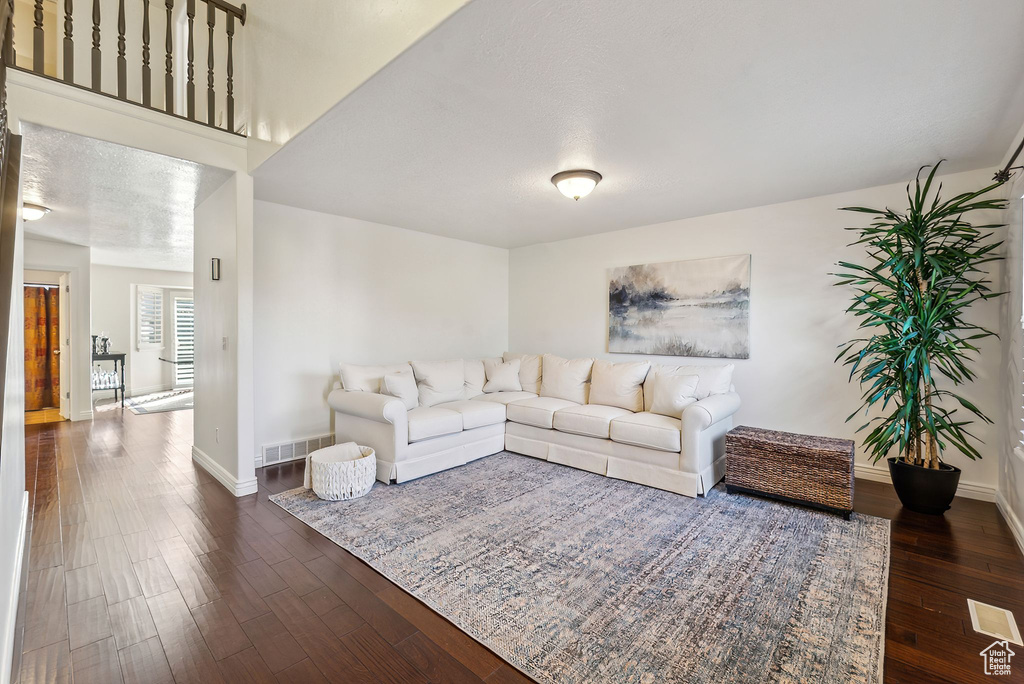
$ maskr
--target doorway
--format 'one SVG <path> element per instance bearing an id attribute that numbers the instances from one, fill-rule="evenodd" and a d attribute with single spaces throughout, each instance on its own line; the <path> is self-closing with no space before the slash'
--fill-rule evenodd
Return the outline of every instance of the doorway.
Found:
<path id="1" fill-rule="evenodd" d="M 26 271 L 24 288 L 25 408 L 27 425 L 60 421 L 70 418 L 69 396 L 70 384 L 70 340 L 68 316 L 68 273 L 49 271 Z"/>

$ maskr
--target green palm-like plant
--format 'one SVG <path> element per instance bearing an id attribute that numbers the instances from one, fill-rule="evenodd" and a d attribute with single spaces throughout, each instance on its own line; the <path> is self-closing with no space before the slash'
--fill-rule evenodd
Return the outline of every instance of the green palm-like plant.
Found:
<path id="1" fill-rule="evenodd" d="M 884 414 L 868 421 L 858 432 L 871 428 L 863 442 L 876 464 L 894 448 L 905 462 L 938 469 L 942 451 L 951 445 L 971 459 L 982 458 L 969 427 L 975 418 L 992 423 L 976 406 L 944 385 L 958 386 L 975 378 L 970 366 L 980 340 L 997 334 L 965 320 L 965 313 L 973 303 L 1002 295 L 990 289 L 984 265 L 1002 259 L 997 250 L 1002 243 L 989 238 L 1002 224 L 974 226 L 963 218 L 976 211 L 1004 209 L 1007 200 L 982 197 L 1003 185 L 1003 180 L 943 202 L 940 184 L 932 195 L 932 185 L 941 160 L 922 181 L 923 166 L 907 189 L 909 208 L 904 212 L 845 206 L 842 210 L 873 215 L 871 226 L 847 228 L 860 234 L 853 244 L 866 246 L 867 264 L 840 262 L 837 285 L 854 287 L 855 293 L 847 312 L 857 317 L 863 336 L 844 344 L 836 360 L 850 367 L 850 380 L 857 378 L 863 391 L 861 406 L 847 420 L 874 407 Z"/>

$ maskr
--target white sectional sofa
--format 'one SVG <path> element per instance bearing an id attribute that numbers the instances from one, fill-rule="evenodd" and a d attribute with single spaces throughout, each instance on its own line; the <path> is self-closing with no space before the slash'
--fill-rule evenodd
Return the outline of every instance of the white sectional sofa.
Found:
<path id="1" fill-rule="evenodd" d="M 454 467 L 505 450 L 690 496 L 704 494 L 724 476 L 724 437 L 741 402 L 731 383 L 732 365 L 668 366 L 639 362 L 616 363 L 600 360 L 506 353 L 502 358 L 407 363 L 390 366 L 341 365 L 341 381 L 327 399 L 335 414 L 336 441 L 352 441 L 375 448 L 379 481 L 402 482 Z"/>

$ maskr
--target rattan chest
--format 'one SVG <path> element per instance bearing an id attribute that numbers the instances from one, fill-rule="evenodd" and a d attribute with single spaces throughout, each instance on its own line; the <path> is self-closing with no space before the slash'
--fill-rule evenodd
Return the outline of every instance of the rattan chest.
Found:
<path id="1" fill-rule="evenodd" d="M 726 485 L 729 492 L 743 492 L 761 495 L 842 513 L 848 520 L 853 508 L 854 478 L 854 443 L 850 440 L 811 436 L 740 426 L 726 434 Z"/>

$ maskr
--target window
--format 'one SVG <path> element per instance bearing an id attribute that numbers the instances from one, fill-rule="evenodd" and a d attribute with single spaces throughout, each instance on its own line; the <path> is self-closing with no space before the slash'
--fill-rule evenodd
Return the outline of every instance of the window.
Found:
<path id="1" fill-rule="evenodd" d="M 160 288 L 144 286 L 137 286 L 137 346 L 139 350 L 163 347 L 163 290 Z"/>
<path id="2" fill-rule="evenodd" d="M 180 295 L 173 295 L 174 324 L 175 376 L 175 387 L 189 386 L 193 385 L 194 373 L 194 303 L 192 296 Z"/>

